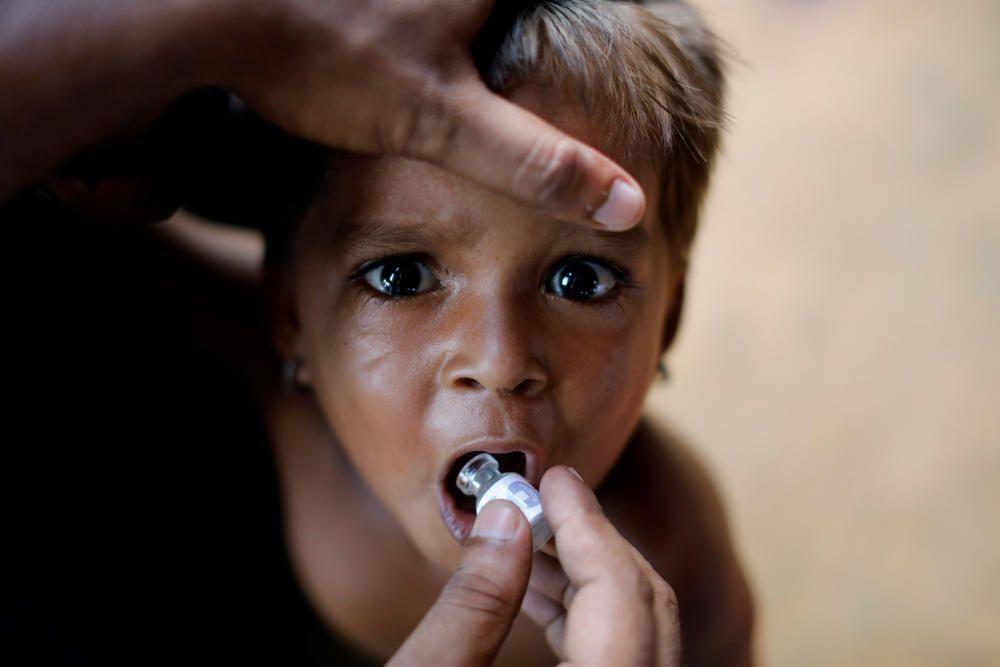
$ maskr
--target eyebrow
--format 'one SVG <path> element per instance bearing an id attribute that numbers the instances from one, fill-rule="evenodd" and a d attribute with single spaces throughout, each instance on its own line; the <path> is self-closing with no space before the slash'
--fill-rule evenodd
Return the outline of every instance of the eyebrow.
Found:
<path id="1" fill-rule="evenodd" d="M 340 251 L 350 253 L 360 251 L 392 251 L 401 248 L 426 246 L 443 242 L 467 242 L 478 233 L 470 226 L 451 226 L 443 227 L 425 222 L 409 222 L 402 224 L 371 219 L 362 221 L 352 220 L 339 225 L 334 232 L 332 240 Z M 581 242 L 592 235 L 597 237 L 599 246 L 613 249 L 627 255 L 637 254 L 648 242 L 650 234 L 641 224 L 625 231 L 589 230 L 580 226 L 580 233 L 575 230 L 569 236 L 578 237 Z M 459 229 L 466 230 L 463 234 Z"/>
<path id="2" fill-rule="evenodd" d="M 601 245 L 613 248 L 627 255 L 637 254 L 649 241 L 649 232 L 645 227 L 640 224 L 625 231 L 597 231 L 596 234 L 601 240 Z"/>
<path id="3" fill-rule="evenodd" d="M 423 246 L 447 240 L 462 240 L 462 235 L 453 234 L 451 228 L 443 229 L 439 226 L 424 222 L 393 223 L 382 220 L 369 219 L 362 221 L 347 221 L 337 227 L 332 238 L 336 248 L 347 253 L 361 249 L 368 251 L 393 250 L 403 247 Z"/>

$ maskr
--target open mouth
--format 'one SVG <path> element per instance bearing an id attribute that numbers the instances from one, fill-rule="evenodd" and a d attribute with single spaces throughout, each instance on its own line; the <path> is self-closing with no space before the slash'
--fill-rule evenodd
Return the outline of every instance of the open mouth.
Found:
<path id="1" fill-rule="evenodd" d="M 481 450 L 466 453 L 457 458 L 442 481 L 442 487 L 439 500 L 443 519 L 455 538 L 463 545 L 471 533 L 476 514 L 474 497 L 466 495 L 457 488 L 456 481 L 458 474 L 464 465 L 474 457 L 482 453 L 488 453 L 496 459 L 502 472 L 507 473 L 512 472 L 524 476 L 527 468 L 527 455 L 522 451 L 513 451 L 498 453 Z"/>

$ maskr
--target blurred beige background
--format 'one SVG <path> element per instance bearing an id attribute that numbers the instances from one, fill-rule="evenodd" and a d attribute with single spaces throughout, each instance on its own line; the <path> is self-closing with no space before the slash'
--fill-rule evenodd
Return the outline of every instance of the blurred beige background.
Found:
<path id="1" fill-rule="evenodd" d="M 698 447 L 717 476 L 755 586 L 761 614 L 759 653 L 767 665 L 1000 665 L 1000 380 L 1000 19 L 997 0 L 937 2 L 914 0 L 694 0 L 743 60 L 731 69 L 733 125 L 695 251 L 686 320 L 670 362 L 673 380 L 651 398 L 653 410 L 668 416 Z"/>

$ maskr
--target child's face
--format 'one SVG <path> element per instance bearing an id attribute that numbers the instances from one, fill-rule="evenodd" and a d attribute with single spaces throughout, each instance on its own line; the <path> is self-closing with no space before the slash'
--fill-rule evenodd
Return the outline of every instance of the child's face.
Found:
<path id="1" fill-rule="evenodd" d="M 591 485 L 599 483 L 619 456 L 636 424 L 661 354 L 664 326 L 679 274 L 670 266 L 665 238 L 657 219 L 659 194 L 653 176 L 625 163 L 643 184 L 649 204 L 642 224 L 628 233 L 609 233 L 555 220 L 425 163 L 400 158 L 341 158 L 335 183 L 304 219 L 298 234 L 293 297 L 298 320 L 291 333 L 311 372 L 316 399 L 352 463 L 421 551 L 441 567 L 453 568 L 475 516 L 456 508 L 448 491 L 458 456 L 473 451 L 525 453 L 525 475 L 536 487 L 544 470 L 559 463 L 574 466 Z M 580 114 L 566 109 L 542 113 L 538 98 L 523 90 L 514 100 L 614 156 Z"/>

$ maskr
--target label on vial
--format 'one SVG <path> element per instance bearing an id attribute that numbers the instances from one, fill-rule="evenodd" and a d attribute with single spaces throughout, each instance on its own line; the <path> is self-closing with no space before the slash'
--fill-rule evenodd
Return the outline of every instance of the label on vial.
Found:
<path id="1" fill-rule="evenodd" d="M 487 489 L 477 502 L 477 514 L 487 502 L 496 499 L 507 500 L 515 504 L 533 525 L 542 514 L 542 507 L 539 493 L 520 475 L 511 473 L 503 476 Z"/>

